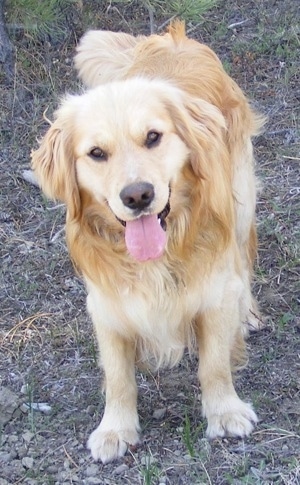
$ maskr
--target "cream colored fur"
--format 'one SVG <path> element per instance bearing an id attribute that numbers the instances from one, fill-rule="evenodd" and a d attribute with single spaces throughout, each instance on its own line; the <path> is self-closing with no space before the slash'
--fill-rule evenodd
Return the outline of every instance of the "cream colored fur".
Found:
<path id="1" fill-rule="evenodd" d="M 258 328 L 256 305 L 250 290 L 252 267 L 256 252 L 255 209 L 256 192 L 251 138 L 260 128 L 262 121 L 251 109 L 243 93 L 223 69 L 216 55 L 207 47 L 186 38 L 182 24 L 176 22 L 164 36 L 134 37 L 127 34 L 106 32 L 89 32 L 81 41 L 75 61 L 80 76 L 91 89 L 82 95 L 68 97 L 63 101 L 54 121 L 38 149 L 33 153 L 32 166 L 47 196 L 65 201 L 67 208 L 66 235 L 71 258 L 85 280 L 88 294 L 87 304 L 97 335 L 106 384 L 106 404 L 102 422 L 90 436 L 89 444 L 93 457 L 105 463 L 125 454 L 128 445 L 139 441 L 139 422 L 136 405 L 137 393 L 134 364 L 176 365 L 186 348 L 199 352 L 199 377 L 202 394 L 202 411 L 208 422 L 207 435 L 211 438 L 224 435 L 245 436 L 250 433 L 257 418 L 250 404 L 241 401 L 232 384 L 231 365 L 238 364 L 244 350 L 243 330 L 247 321 Z M 155 197 L 149 209 L 152 214 L 159 214 L 170 200 L 171 211 L 167 217 L 167 244 L 163 255 L 158 259 L 141 263 L 128 254 L 124 239 L 124 228 L 119 220 L 130 222 L 137 215 L 123 204 L 119 194 L 123 188 L 137 181 L 147 181 L 155 187 Z M 154 130 L 162 135 L 159 143 L 150 149 L 146 144 L 147 134 Z M 99 147 L 107 156 L 99 162 L 92 158 L 91 149 Z"/>

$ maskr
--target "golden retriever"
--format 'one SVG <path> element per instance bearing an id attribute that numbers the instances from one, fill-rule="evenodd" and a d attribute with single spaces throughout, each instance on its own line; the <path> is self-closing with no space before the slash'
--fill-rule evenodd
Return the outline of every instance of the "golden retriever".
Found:
<path id="1" fill-rule="evenodd" d="M 144 363 L 157 367 L 177 364 L 186 347 L 199 353 L 199 377 L 202 394 L 202 412 L 208 423 L 207 437 L 247 436 L 258 419 L 250 404 L 242 401 L 234 389 L 231 368 L 243 355 L 245 322 L 257 328 L 256 305 L 249 288 L 256 249 L 255 209 L 256 192 L 251 137 L 258 132 L 263 119 L 254 113 L 240 88 L 226 73 L 216 55 L 208 47 L 186 37 L 183 23 L 177 21 L 171 25 L 167 34 L 135 37 L 121 33 L 89 31 L 81 41 L 74 61 L 80 77 L 89 89 L 84 94 L 66 97 L 57 112 L 55 120 L 32 157 L 32 165 L 42 188 L 48 196 L 64 201 L 67 207 L 66 234 L 70 256 L 84 278 L 87 290 L 87 306 L 96 331 L 105 378 L 106 404 L 102 421 L 89 438 L 88 445 L 94 458 L 105 463 L 124 455 L 129 444 L 134 445 L 139 441 L 139 426 L 135 364 Z"/>

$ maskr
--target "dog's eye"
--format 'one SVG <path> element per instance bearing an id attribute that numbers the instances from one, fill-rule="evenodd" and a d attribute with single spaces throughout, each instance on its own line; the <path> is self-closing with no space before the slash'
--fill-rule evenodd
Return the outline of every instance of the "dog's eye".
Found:
<path id="1" fill-rule="evenodd" d="M 104 152 L 101 148 L 97 147 L 94 148 L 89 151 L 89 155 L 93 160 L 98 161 L 106 161 L 108 157 L 107 158 L 107 153 Z"/>
<path id="2" fill-rule="evenodd" d="M 162 135 L 162 134 L 155 131 L 149 131 L 147 135 L 146 142 L 147 143 L 145 143 L 148 148 L 151 148 L 158 145 L 161 139 Z"/>

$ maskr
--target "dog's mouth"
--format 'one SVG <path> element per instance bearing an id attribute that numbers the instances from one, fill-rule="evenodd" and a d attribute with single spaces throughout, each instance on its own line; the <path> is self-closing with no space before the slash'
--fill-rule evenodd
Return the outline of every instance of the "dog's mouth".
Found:
<path id="1" fill-rule="evenodd" d="M 127 249 L 133 258 L 139 261 L 144 261 L 157 259 L 163 254 L 165 247 L 167 238 L 166 233 L 167 224 L 166 219 L 170 211 L 170 204 L 169 200 L 164 209 L 159 214 L 143 215 L 131 221 L 124 221 L 117 218 L 121 224 L 125 227 L 125 241 Z"/>
<path id="2" fill-rule="evenodd" d="M 170 203 L 168 200 L 168 202 L 163 210 L 163 211 L 160 212 L 157 217 L 163 230 L 166 231 L 167 227 L 166 219 L 170 211 Z"/>
<path id="3" fill-rule="evenodd" d="M 163 230 L 166 231 L 167 225 L 166 220 L 165 220 L 168 215 L 170 211 L 170 203 L 168 200 L 168 202 L 163 210 L 158 215 L 157 213 L 157 218 Z M 125 227 L 126 227 L 127 222 L 115 216 L 118 221 Z M 144 217 L 149 217 L 147 216 L 141 216 Z"/>

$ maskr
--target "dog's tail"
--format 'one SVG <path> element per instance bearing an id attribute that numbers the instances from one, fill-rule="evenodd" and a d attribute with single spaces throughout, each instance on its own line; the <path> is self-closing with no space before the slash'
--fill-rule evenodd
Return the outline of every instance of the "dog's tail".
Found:
<path id="1" fill-rule="evenodd" d="M 94 87 L 107 82 L 124 78 L 133 61 L 134 49 L 138 42 L 142 40 L 142 36 L 135 37 L 125 33 L 106 31 L 89 31 L 82 38 L 77 49 L 77 53 L 74 60 L 79 77 L 87 87 Z"/>
<path id="2" fill-rule="evenodd" d="M 181 41 L 182 40 L 186 39 L 185 22 L 179 19 L 174 19 L 176 20 L 171 21 L 169 26 L 168 27 L 168 32 L 171 36 L 175 44 Z"/>
<path id="3" fill-rule="evenodd" d="M 77 48 L 77 53 L 74 58 L 75 66 L 78 72 L 79 77 L 87 87 L 94 87 L 111 81 L 124 79 L 129 71 L 134 62 L 137 45 L 147 38 L 144 36 L 139 36 L 135 37 L 129 34 L 120 32 L 102 31 L 90 30 L 82 38 Z M 168 43 L 171 38 L 175 45 L 186 38 L 185 31 L 185 23 L 178 20 L 173 20 L 168 27 L 168 33 L 163 36 Z"/>

